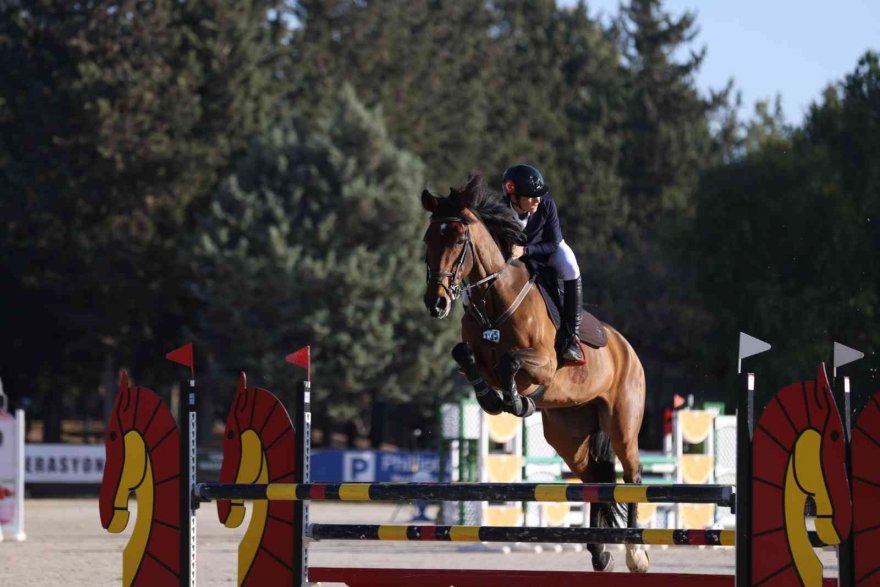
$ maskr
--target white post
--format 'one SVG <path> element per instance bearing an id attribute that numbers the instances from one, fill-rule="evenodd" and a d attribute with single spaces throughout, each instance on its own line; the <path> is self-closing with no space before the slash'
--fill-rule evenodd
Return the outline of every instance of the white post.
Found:
<path id="1" fill-rule="evenodd" d="M 24 521 L 25 471 L 25 432 L 26 426 L 24 410 L 16 409 L 16 419 L 17 434 L 16 443 L 17 474 L 16 489 L 16 496 L 15 494 L 17 512 L 16 517 L 17 523 L 14 535 L 15 541 L 24 541 L 26 537 Z"/>

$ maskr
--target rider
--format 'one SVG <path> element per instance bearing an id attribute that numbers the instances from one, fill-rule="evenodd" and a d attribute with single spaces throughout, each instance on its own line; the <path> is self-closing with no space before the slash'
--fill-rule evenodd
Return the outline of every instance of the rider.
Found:
<path id="1" fill-rule="evenodd" d="M 564 333 L 560 347 L 560 357 L 563 362 L 583 362 L 585 358 L 578 337 L 581 320 L 582 298 L 582 283 L 578 263 L 572 250 L 563 239 L 557 208 L 541 173 L 538 169 L 529 165 L 519 164 L 505 169 L 502 180 L 503 191 L 516 217 L 525 230 L 526 241 L 524 246 L 514 245 L 512 257 L 517 258 L 525 256 L 552 267 L 563 281 L 563 323 Z"/>

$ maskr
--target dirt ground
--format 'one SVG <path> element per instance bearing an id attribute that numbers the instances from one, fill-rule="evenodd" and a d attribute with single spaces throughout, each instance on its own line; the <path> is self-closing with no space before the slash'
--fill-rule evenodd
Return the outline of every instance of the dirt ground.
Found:
<path id="1" fill-rule="evenodd" d="M 129 529 L 119 535 L 108 534 L 100 525 L 96 499 L 31 499 L 26 502 L 25 520 L 27 540 L 20 543 L 8 541 L 0 544 L 0 586 L 78 587 L 117 586 L 121 584 L 121 554 L 134 518 L 133 511 Z M 309 546 L 311 566 L 550 570 L 582 570 L 589 567 L 588 554 L 569 545 L 556 549 L 551 545 L 544 545 L 543 552 L 536 553 L 532 545 L 511 545 L 512 553 L 506 554 L 501 544 L 373 542 L 364 541 L 323 541 Z M 237 547 L 243 529 L 225 529 L 216 519 L 215 509 L 208 503 L 198 513 L 198 585 L 203 586 L 235 586 Z M 732 549 L 707 547 L 654 547 L 649 549 L 653 572 L 704 573 L 734 573 L 734 553 Z M 311 521 L 328 523 L 408 523 L 415 510 L 408 505 L 378 504 L 345 504 L 324 502 L 311 505 Z M 837 575 L 836 553 L 824 550 L 821 554 L 828 575 Z M 622 547 L 611 546 L 617 562 L 616 571 L 626 573 Z"/>

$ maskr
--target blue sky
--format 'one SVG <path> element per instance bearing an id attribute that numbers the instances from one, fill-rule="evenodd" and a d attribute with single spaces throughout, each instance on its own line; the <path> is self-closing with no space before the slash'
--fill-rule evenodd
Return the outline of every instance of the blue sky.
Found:
<path id="1" fill-rule="evenodd" d="M 811 102 L 818 101 L 825 86 L 839 80 L 855 69 L 858 59 L 868 49 L 880 52 L 880 0 L 701 0 L 664 0 L 665 10 L 676 16 L 687 10 L 695 11 L 700 32 L 695 41 L 696 46 L 707 46 L 707 55 L 697 81 L 700 88 L 722 88 L 731 77 L 742 94 L 745 115 L 751 115 L 755 101 L 781 95 L 786 121 L 800 125 Z M 587 0 L 588 13 L 595 18 L 599 12 L 615 16 L 618 12 L 619 0 Z M 574 5 L 576 0 L 559 0 L 559 5 Z"/>

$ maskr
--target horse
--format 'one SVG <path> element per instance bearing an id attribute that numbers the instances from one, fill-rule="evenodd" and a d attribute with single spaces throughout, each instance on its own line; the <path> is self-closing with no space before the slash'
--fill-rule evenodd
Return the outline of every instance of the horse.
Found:
<path id="1" fill-rule="evenodd" d="M 577 477 L 587 483 L 616 481 L 614 454 L 622 464 L 625 483 L 641 483 L 638 436 L 644 414 L 646 378 L 639 358 L 627 340 L 608 324 L 600 323 L 607 345 L 600 348 L 585 347 L 586 364 L 559 366 L 555 348 L 556 330 L 540 292 L 534 285 L 534 274 L 522 261 L 511 259 L 512 245 L 522 242 L 524 231 L 501 196 L 486 188 L 481 176 L 473 173 L 462 188 L 452 188 L 445 198 L 424 190 L 421 195 L 422 205 L 431 215 L 425 235 L 427 280 L 424 302 L 432 318 L 446 319 L 455 300 L 468 290 L 470 301 L 461 323 L 461 342 L 454 347 L 452 356 L 472 385 L 480 406 L 491 415 L 505 411 L 524 418 L 540 408 L 545 438 Z M 619 505 L 591 504 L 590 526 L 618 526 L 623 515 Z M 627 545 L 627 567 L 634 572 L 646 572 L 649 565 L 647 554 L 637 545 Z M 594 570 L 612 570 L 613 558 L 602 544 L 588 544 Z M 629 505 L 626 524 L 635 529 L 637 517 L 636 504 Z"/>

